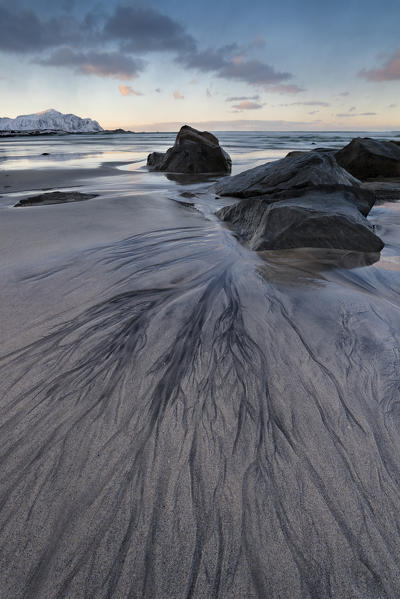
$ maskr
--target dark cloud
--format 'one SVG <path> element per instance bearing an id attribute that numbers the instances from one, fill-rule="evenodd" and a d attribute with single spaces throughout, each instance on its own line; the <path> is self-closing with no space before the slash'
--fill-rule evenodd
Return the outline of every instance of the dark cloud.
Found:
<path id="1" fill-rule="evenodd" d="M 196 43 L 193 37 L 187 34 L 183 26 L 169 17 L 151 8 L 146 8 L 123 6 L 118 6 L 113 14 L 105 23 L 103 33 L 106 39 L 122 42 L 124 50 L 130 52 L 153 52 L 162 51 L 191 52 L 195 50 Z"/>
<path id="2" fill-rule="evenodd" d="M 350 95 L 351 94 L 347 91 L 344 92 L 340 93 L 339 92 L 339 96 L 345 97 Z"/>
<path id="3" fill-rule="evenodd" d="M 292 77 L 289 73 L 278 72 L 271 66 L 257 60 L 243 61 L 233 61 L 224 65 L 218 72 L 218 76 L 227 79 L 239 80 L 254 85 L 266 86 L 284 81 Z"/>
<path id="4" fill-rule="evenodd" d="M 242 96 L 230 97 L 226 98 L 225 102 L 238 102 L 246 100 L 251 100 L 249 101 L 255 100 L 259 100 L 260 96 L 257 94 L 258 95 L 248 96 Z"/>
<path id="5" fill-rule="evenodd" d="M 81 42 L 83 33 L 81 24 L 73 17 L 65 15 L 41 20 L 37 16 L 33 11 L 24 9 L 14 12 L 0 5 L 0 50 L 4 51 L 20 53 L 28 53 L 34 51 L 41 51 L 66 44 L 73 44 Z"/>
<path id="6" fill-rule="evenodd" d="M 229 80 L 234 80 L 266 88 L 277 86 L 273 91 L 278 91 L 278 93 L 296 93 L 301 90 L 296 86 L 292 85 L 287 87 L 278 86 L 278 85 L 292 77 L 290 73 L 276 71 L 272 66 L 268 64 L 255 59 L 250 60 L 246 60 L 243 55 L 239 46 L 235 43 L 215 49 L 210 48 L 203 51 L 198 51 L 197 48 L 189 52 L 185 52 L 177 56 L 176 61 L 187 68 L 194 69 L 203 72 L 213 72 L 217 77 Z"/>
<path id="7" fill-rule="evenodd" d="M 57 50 L 49 57 L 43 59 L 39 59 L 35 62 L 45 66 L 51 66 L 72 67 L 78 72 L 91 75 L 96 75 L 104 78 L 109 77 L 126 80 L 130 80 L 138 76 L 145 66 L 145 62 L 140 59 L 135 59 L 122 55 L 117 52 L 103 53 L 97 52 L 84 52 L 76 51 L 69 47 L 65 47 Z"/>
<path id="8" fill-rule="evenodd" d="M 296 94 L 303 90 L 295 84 L 287 83 L 292 77 L 291 73 L 278 71 L 272 66 L 259 60 L 244 58 L 249 46 L 241 47 L 236 43 L 203 50 L 199 49 L 197 42 L 181 23 L 153 8 L 124 5 L 118 5 L 111 14 L 106 15 L 100 10 L 89 12 L 79 20 L 68 14 L 52 18 L 40 17 L 31 10 L 12 11 L 0 4 L 0 50 L 42 55 L 36 61 L 43 65 L 71 67 L 80 72 L 107 77 L 134 78 L 143 68 L 144 62 L 131 54 L 144 54 L 152 52 L 170 52 L 174 54 L 176 62 L 184 68 L 212 74 L 220 78 L 261 87 L 275 93 Z M 72 9 L 73 1 L 63 0 L 59 8 Z M 258 36 L 251 46 L 260 46 L 265 42 Z"/>
<path id="9" fill-rule="evenodd" d="M 384 63 L 382 66 L 375 69 L 364 69 L 360 71 L 359 76 L 369 81 L 378 82 L 383 81 L 387 81 L 400 80 L 400 49 L 392 54 Z"/>

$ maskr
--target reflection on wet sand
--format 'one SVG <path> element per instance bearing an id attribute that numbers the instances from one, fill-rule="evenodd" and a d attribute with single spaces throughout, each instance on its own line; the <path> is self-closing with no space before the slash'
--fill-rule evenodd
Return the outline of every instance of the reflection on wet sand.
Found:
<path id="1" fill-rule="evenodd" d="M 279 250 L 259 252 L 258 255 L 265 263 L 257 269 L 267 280 L 275 282 L 284 281 L 289 284 L 318 284 L 318 280 L 326 280 L 328 272 L 334 269 L 355 269 L 372 265 L 380 260 L 380 253 L 369 253 L 344 250 L 309 248 L 301 248 L 292 250 Z"/>

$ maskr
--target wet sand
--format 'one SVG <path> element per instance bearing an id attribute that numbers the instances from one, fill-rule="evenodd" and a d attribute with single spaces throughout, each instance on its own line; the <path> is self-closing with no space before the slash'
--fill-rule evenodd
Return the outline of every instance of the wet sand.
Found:
<path id="1" fill-rule="evenodd" d="M 122 173 L 117 171 L 111 166 L 104 165 L 100 168 L 50 169 L 25 169 L 11 170 L 4 172 L 0 172 L 0 193 L 4 194 L 14 192 L 35 191 L 39 190 L 44 191 L 60 187 L 80 187 L 82 181 L 89 178 L 109 176 Z"/>
<path id="2" fill-rule="evenodd" d="M 0 599 L 174 598 L 379 599 L 400 597 L 398 554 L 400 547 L 400 414 L 399 406 L 400 336 L 399 203 L 381 203 L 370 215 L 386 245 L 382 256 L 302 251 L 251 253 L 203 207 L 209 199 L 204 186 L 163 187 L 161 176 L 156 191 L 128 191 L 134 174 L 86 180 L 83 191 L 103 191 L 103 195 L 88 202 L 14 210 L 4 195 L 0 221 L 1 289 L 0 436 L 1 473 L 0 498 Z M 184 194 L 194 193 L 198 211 L 175 202 Z"/>

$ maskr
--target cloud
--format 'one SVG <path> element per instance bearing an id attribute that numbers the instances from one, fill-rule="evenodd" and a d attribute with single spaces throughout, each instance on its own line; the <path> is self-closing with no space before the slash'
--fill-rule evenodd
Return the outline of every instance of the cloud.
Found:
<path id="1" fill-rule="evenodd" d="M 157 93 L 161 93 L 162 90 L 160 88 L 156 88 L 155 90 Z"/>
<path id="2" fill-rule="evenodd" d="M 190 52 L 195 51 L 196 43 L 193 37 L 187 33 L 182 25 L 176 21 L 154 9 L 128 6 L 117 6 L 114 13 L 106 22 L 103 29 L 103 34 L 106 39 L 123 42 L 123 50 L 131 52 L 161 52 L 165 51 Z"/>
<path id="3" fill-rule="evenodd" d="M 259 100 L 260 96 L 257 94 L 258 95 L 248 96 L 238 96 L 230 97 L 226 98 L 225 102 L 234 102 L 248 100 Z"/>
<path id="4" fill-rule="evenodd" d="M 362 69 L 359 74 L 359 76 L 369 81 L 377 82 L 386 81 L 400 80 L 400 49 L 392 54 L 386 61 L 382 66 L 375 69 Z"/>
<path id="5" fill-rule="evenodd" d="M 173 92 L 173 96 L 175 100 L 180 100 L 184 99 L 184 96 L 181 95 L 178 90 L 176 90 Z"/>
<path id="6" fill-rule="evenodd" d="M 396 108 L 397 106 L 397 104 L 391 104 L 386 107 L 390 108 Z"/>
<path id="7" fill-rule="evenodd" d="M 43 59 L 37 59 L 36 62 L 44 66 L 74 67 L 77 72 L 92 75 L 96 75 L 105 78 L 109 77 L 127 80 L 135 79 L 144 68 L 145 63 L 142 59 L 136 59 L 122 55 L 118 52 L 102 53 L 92 51 L 88 52 L 82 52 L 76 51 L 69 47 L 64 47 L 54 52 L 50 57 Z"/>
<path id="8" fill-rule="evenodd" d="M 319 113 L 319 110 L 315 110 L 308 112 L 309 115 L 313 115 Z"/>
<path id="9" fill-rule="evenodd" d="M 336 117 L 343 118 L 355 117 L 360 116 L 374 116 L 378 113 L 373 112 L 369 112 L 357 113 L 351 112 L 353 113 L 340 113 L 336 114 Z"/>
<path id="10" fill-rule="evenodd" d="M 357 109 L 355 108 L 357 107 L 353 106 L 349 108 L 349 112 L 353 112 Z"/>
<path id="11" fill-rule="evenodd" d="M 258 86 L 274 93 L 295 94 L 304 90 L 289 81 L 294 76 L 290 73 L 278 70 L 271 65 L 260 60 L 246 57 L 246 53 L 264 45 L 265 41 L 258 35 L 248 47 L 234 43 L 215 48 L 200 49 L 197 41 L 180 22 L 154 8 L 118 4 L 111 14 L 106 15 L 99 9 L 90 11 L 79 19 L 65 12 L 55 17 L 39 17 L 37 12 L 21 9 L 12 11 L 0 2 L 0 51 L 36 54 L 33 59 L 44 66 L 60 66 L 72 68 L 78 72 L 106 77 L 118 77 L 122 79 L 132 79 L 144 69 L 145 62 L 136 56 L 150 53 L 171 52 L 176 62 L 186 69 L 212 74 L 225 80 L 241 82 L 254 86 Z M 67 0 L 63 0 L 62 6 L 69 8 L 73 5 Z"/>
<path id="12" fill-rule="evenodd" d="M 284 107 L 296 105 L 313 106 L 318 106 L 325 107 L 330 106 L 330 103 L 322 101 L 295 101 L 297 102 L 293 102 L 286 104 L 281 104 L 279 105 Z"/>
<path id="13" fill-rule="evenodd" d="M 119 85 L 119 89 L 120 93 L 124 96 L 129 96 L 131 95 L 140 96 L 144 95 L 142 93 L 136 90 L 134 90 L 131 86 L 121 85 L 123 84 Z"/>
<path id="14" fill-rule="evenodd" d="M 268 92 L 271 92 L 281 94 L 293 94 L 293 95 L 306 91 L 305 89 L 298 86 L 294 84 L 279 84 L 281 85 L 276 85 L 267 89 Z"/>
<path id="15" fill-rule="evenodd" d="M 13 12 L 3 6 L 0 6 L 0 50 L 18 53 L 28 53 L 34 51 L 41 51 L 60 46 L 64 44 L 79 43 L 82 41 L 83 37 L 82 25 L 75 18 L 65 15 L 48 19 L 40 19 L 33 11 L 21 9 L 17 12 Z M 91 31 L 87 31 L 88 38 Z"/>
<path id="16" fill-rule="evenodd" d="M 244 100 L 238 104 L 232 106 L 232 109 L 233 108 L 239 111 L 244 110 L 250 110 L 261 109 L 263 105 L 256 102 L 251 101 L 247 100 Z"/>
<path id="17" fill-rule="evenodd" d="M 246 61 L 242 60 L 241 62 L 236 61 L 228 62 L 217 72 L 218 76 L 227 79 L 243 81 L 252 85 L 268 86 L 288 79 L 292 76 L 289 73 L 277 72 L 273 67 L 258 60 L 252 60 Z"/>
<path id="18" fill-rule="evenodd" d="M 339 93 L 339 96 L 345 97 L 350 95 L 351 94 L 347 91 Z"/>
<path id="19" fill-rule="evenodd" d="M 212 93 L 211 93 L 210 89 L 207 88 L 206 92 L 206 96 L 209 98 L 212 97 Z"/>
<path id="20" fill-rule="evenodd" d="M 179 54 L 175 60 L 186 68 L 193 69 L 206 73 L 213 72 L 217 77 L 229 80 L 243 82 L 252 85 L 259 86 L 277 93 L 298 93 L 303 90 L 296 85 L 282 83 L 293 77 L 290 73 L 276 71 L 273 66 L 256 59 L 246 60 L 244 54 L 246 52 L 235 43 L 215 48 L 210 48 L 200 51 L 196 47 L 190 51 Z"/>
<path id="21" fill-rule="evenodd" d="M 189 81 L 189 84 L 192 85 L 197 84 L 197 79 L 193 79 Z"/>

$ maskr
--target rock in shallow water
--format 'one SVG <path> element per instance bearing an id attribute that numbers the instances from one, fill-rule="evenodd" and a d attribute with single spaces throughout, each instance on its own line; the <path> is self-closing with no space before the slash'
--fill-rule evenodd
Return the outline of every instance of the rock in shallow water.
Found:
<path id="1" fill-rule="evenodd" d="M 338 164 L 332 154 L 320 152 L 292 152 L 282 159 L 274 162 L 270 162 L 246 171 L 232 177 L 223 179 L 216 185 L 216 192 L 221 195 L 245 198 L 267 194 L 276 194 L 278 191 L 317 185 L 345 185 L 349 186 L 360 185 L 360 181 L 351 175 Z"/>
<path id="2" fill-rule="evenodd" d="M 147 161 L 147 165 L 150 170 L 192 174 L 210 173 L 219 174 L 229 173 L 231 170 L 231 159 L 227 153 L 220 147 L 218 139 L 209 132 L 201 132 L 191 127 L 185 125 L 180 130 L 177 136 L 174 146 L 165 153 L 155 152 L 149 154 Z"/>
<path id="3" fill-rule="evenodd" d="M 88 194 L 77 192 L 57 192 L 44 193 L 20 200 L 14 207 L 36 206 L 75 202 L 87 200 L 98 196 L 96 194 Z"/>
<path id="4" fill-rule="evenodd" d="M 366 218 L 375 201 L 374 193 L 360 187 L 360 181 L 338 165 L 333 154 L 320 152 L 293 152 L 283 159 L 254 168 L 229 179 L 225 179 L 217 185 L 216 190 L 221 195 L 245 198 L 238 204 L 221 209 L 217 214 L 221 220 L 231 223 L 253 250 L 270 250 L 302 247 L 317 248 L 329 248 L 368 252 L 376 252 L 382 250 L 383 242 L 376 236 Z"/>
<path id="5" fill-rule="evenodd" d="M 361 179 L 367 179 L 381 177 L 400 177 L 400 147 L 397 143 L 390 141 L 385 141 L 368 138 L 356 138 L 341 150 L 335 154 L 336 159 L 338 163 L 353 175 Z"/>
<path id="6" fill-rule="evenodd" d="M 218 216 L 225 222 L 229 222 L 248 243 L 250 248 L 257 251 L 295 248 L 299 247 L 343 249 L 364 252 L 379 252 L 384 244 L 374 232 L 372 227 L 359 210 L 355 196 L 352 192 L 342 188 L 334 189 L 332 185 L 330 190 L 326 188 L 311 188 L 296 192 L 290 197 L 273 201 L 269 198 L 243 200 L 236 205 L 225 207 L 218 212 Z"/>

